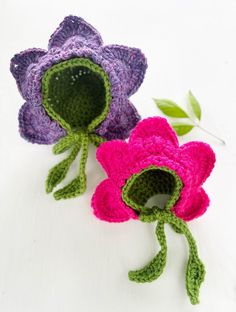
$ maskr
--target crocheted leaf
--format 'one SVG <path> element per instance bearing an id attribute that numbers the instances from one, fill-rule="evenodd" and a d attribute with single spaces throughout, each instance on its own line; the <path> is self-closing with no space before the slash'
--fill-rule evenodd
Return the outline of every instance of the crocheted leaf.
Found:
<path id="1" fill-rule="evenodd" d="M 165 233 L 164 232 L 164 224 L 163 222 L 159 222 L 157 226 L 156 231 L 157 238 L 161 246 L 161 248 L 160 252 L 156 255 L 152 261 L 143 268 L 139 270 L 131 271 L 128 274 L 130 280 L 133 281 L 140 283 L 148 282 L 152 282 L 152 281 L 157 279 L 162 273 L 166 264 L 167 250 Z"/>
<path id="2" fill-rule="evenodd" d="M 65 178 L 66 174 L 68 171 L 71 164 L 71 159 L 69 158 L 67 158 L 52 168 L 49 172 L 46 182 L 46 192 L 48 193 L 52 192 L 53 188 L 57 185 Z"/>
<path id="3" fill-rule="evenodd" d="M 50 170 L 46 181 L 46 192 L 49 193 L 53 190 L 53 188 L 61 182 L 65 177 L 70 167 L 70 166 L 76 157 L 80 149 L 80 144 L 76 144 L 72 150 L 71 154 L 65 159 L 55 166 Z"/>
<path id="4" fill-rule="evenodd" d="M 188 242 L 189 248 L 189 258 L 186 271 L 186 287 L 188 295 L 192 304 L 196 304 L 199 303 L 199 292 L 202 281 L 203 282 L 205 274 L 205 269 L 203 264 L 198 256 L 197 246 L 195 241 L 187 225 L 184 221 L 176 217 L 172 214 L 168 214 L 168 222 L 174 230 L 184 234 Z"/>
<path id="5" fill-rule="evenodd" d="M 203 264 L 199 258 L 195 255 L 191 254 L 188 261 L 186 275 L 186 284 L 187 292 L 190 298 L 191 304 L 195 304 L 199 303 L 199 292 L 201 284 L 204 280 L 205 274 L 205 269 Z"/>
<path id="6" fill-rule="evenodd" d="M 128 274 L 130 280 L 133 281 L 140 283 L 149 282 L 151 282 L 157 279 L 162 273 L 164 269 L 166 261 L 165 256 L 163 253 L 164 252 L 159 252 L 151 262 L 143 268 L 139 270 L 134 271 L 130 271 Z"/>
<path id="7" fill-rule="evenodd" d="M 166 116 L 180 118 L 189 118 L 189 117 L 185 111 L 181 108 L 174 102 L 170 100 L 162 99 L 154 99 L 155 102 L 157 106 Z"/>
<path id="8" fill-rule="evenodd" d="M 177 134 L 178 136 L 182 136 L 188 133 L 192 130 L 194 126 L 189 124 L 175 123 L 173 123 L 171 124 L 173 128 Z"/>
<path id="9" fill-rule="evenodd" d="M 192 93 L 193 92 L 189 91 L 188 96 L 188 101 L 194 114 L 199 121 L 201 120 L 201 108 L 199 103 L 195 97 Z"/>
<path id="10" fill-rule="evenodd" d="M 59 190 L 54 193 L 54 197 L 56 200 L 72 198 L 80 195 L 84 193 L 86 188 L 86 177 L 84 176 L 79 176 L 73 180 L 66 186 Z"/>

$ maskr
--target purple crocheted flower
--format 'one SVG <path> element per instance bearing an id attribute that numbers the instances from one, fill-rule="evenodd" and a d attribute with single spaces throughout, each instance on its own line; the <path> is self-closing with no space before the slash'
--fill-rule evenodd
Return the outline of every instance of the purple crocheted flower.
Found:
<path id="1" fill-rule="evenodd" d="M 18 88 L 25 102 L 19 112 L 19 126 L 21 136 L 32 143 L 49 144 L 55 143 L 60 139 L 54 149 L 55 153 L 60 153 L 66 149 L 74 147 L 74 152 L 68 160 L 53 171 L 47 181 L 47 191 L 50 192 L 64 177 L 71 163 L 80 147 L 82 148 L 82 167 L 79 181 L 72 181 L 68 188 L 61 193 L 55 193 L 57 199 L 62 198 L 74 197 L 84 191 L 85 187 L 78 187 L 78 183 L 85 185 L 84 167 L 87 156 L 87 146 L 90 141 L 97 145 L 102 141 L 117 138 L 123 139 L 128 137 L 130 131 L 136 124 L 140 118 L 135 108 L 128 98 L 137 91 L 143 80 L 147 66 L 145 57 L 139 49 L 116 45 L 103 46 L 101 35 L 89 24 L 79 17 L 73 16 L 67 16 L 52 35 L 49 41 L 48 50 L 35 48 L 26 50 L 14 56 L 11 61 L 10 69 L 17 83 Z"/>
<path id="2" fill-rule="evenodd" d="M 80 17 L 72 16 L 67 16 L 52 35 L 49 41 L 48 50 L 35 48 L 26 50 L 14 56 L 11 61 L 10 69 L 17 83 L 20 93 L 26 102 L 21 109 L 19 114 L 20 132 L 23 137 L 33 143 L 46 144 L 51 144 L 56 142 L 67 133 L 59 123 L 48 116 L 42 104 L 42 79 L 46 71 L 54 65 L 74 58 L 86 58 L 99 65 L 109 77 L 111 93 L 112 98 L 109 107 L 109 112 L 102 122 L 96 128 L 96 133 L 101 136 L 107 139 L 119 138 L 122 139 L 128 137 L 130 131 L 136 124 L 139 119 L 139 115 L 134 107 L 127 98 L 137 91 L 143 80 L 147 66 L 145 57 L 139 49 L 116 45 L 103 46 L 102 38 L 98 32 L 89 24 Z"/>

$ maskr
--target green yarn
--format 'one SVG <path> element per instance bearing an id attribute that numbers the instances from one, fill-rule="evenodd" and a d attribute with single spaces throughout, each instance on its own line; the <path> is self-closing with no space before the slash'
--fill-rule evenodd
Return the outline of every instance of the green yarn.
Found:
<path id="1" fill-rule="evenodd" d="M 161 249 L 159 252 L 153 259 L 150 263 L 143 268 L 139 270 L 134 271 L 130 271 L 128 274 L 130 280 L 133 281 L 141 283 L 147 282 L 151 282 L 159 277 L 162 273 L 165 267 L 167 258 L 167 248 L 166 239 L 164 231 L 164 223 L 165 222 L 161 221 L 157 223 L 156 232 L 156 236 L 159 243 L 161 247 Z"/>
<path id="2" fill-rule="evenodd" d="M 68 150 L 72 150 L 69 156 L 50 170 L 46 182 L 46 192 L 51 192 L 65 177 L 72 163 L 81 149 L 81 154 L 79 176 L 72 180 L 68 185 L 54 193 L 55 199 L 64 199 L 78 196 L 84 192 L 86 188 L 86 178 L 85 169 L 88 153 L 88 146 L 90 142 L 97 146 L 105 140 L 94 133 L 95 128 L 104 120 L 108 113 L 111 100 L 111 89 L 109 79 L 107 75 L 101 67 L 86 58 L 74 58 L 55 65 L 48 69 L 44 75 L 42 81 L 42 102 L 45 109 L 51 118 L 57 121 L 67 132 L 67 136 L 63 137 L 53 148 L 54 154 L 60 154 Z"/>
<path id="3" fill-rule="evenodd" d="M 85 192 L 86 186 L 86 180 L 85 167 L 88 155 L 88 148 L 89 142 L 87 133 L 82 135 L 81 146 L 81 150 L 82 150 L 79 169 L 79 176 L 70 182 L 68 185 L 61 189 L 55 192 L 54 195 L 55 199 L 59 200 L 60 199 L 65 199 L 77 196 Z"/>
<path id="4" fill-rule="evenodd" d="M 149 199 L 155 195 L 162 194 L 166 194 L 171 195 L 165 205 L 164 210 L 168 210 L 172 208 L 179 197 L 180 192 L 182 187 L 182 181 L 174 171 L 168 168 L 164 167 L 159 167 L 151 166 L 141 171 L 141 173 L 135 174 L 127 181 L 123 189 L 122 196 L 127 205 L 140 212 L 145 209 L 144 206 Z"/>
<path id="5" fill-rule="evenodd" d="M 46 192 L 48 193 L 52 192 L 53 188 L 57 186 L 65 177 L 72 163 L 75 159 L 80 149 L 80 144 L 77 143 L 73 148 L 71 153 L 68 157 L 52 168 L 49 172 L 46 182 Z"/>
<path id="6" fill-rule="evenodd" d="M 110 82 L 108 77 L 101 67 L 86 58 L 73 58 L 55 65 L 48 69 L 44 75 L 42 81 L 42 99 L 43 105 L 48 114 L 69 132 L 81 130 L 90 132 L 103 121 L 108 113 L 111 99 Z"/>
<path id="7" fill-rule="evenodd" d="M 204 279 L 205 273 L 205 269 L 203 264 L 198 255 L 196 243 L 186 223 L 181 219 L 175 216 L 171 210 L 178 199 L 182 188 L 182 184 L 181 180 L 175 172 L 165 167 L 159 167 L 151 166 L 132 176 L 126 183 L 122 191 L 122 197 L 126 204 L 139 212 L 139 219 L 143 222 L 152 222 L 157 221 L 156 236 L 161 248 L 158 254 L 145 266 L 141 269 L 129 272 L 129 279 L 139 283 L 150 282 L 158 278 L 162 273 L 166 264 L 167 253 L 166 236 L 165 238 L 164 226 L 166 223 L 170 225 L 175 232 L 183 234 L 186 238 L 189 248 L 189 257 L 186 269 L 186 290 L 192 304 L 196 304 L 199 303 L 199 295 L 200 287 Z M 150 208 L 145 206 L 149 198 L 156 194 L 169 194 L 170 197 L 163 208 L 154 206 Z"/>

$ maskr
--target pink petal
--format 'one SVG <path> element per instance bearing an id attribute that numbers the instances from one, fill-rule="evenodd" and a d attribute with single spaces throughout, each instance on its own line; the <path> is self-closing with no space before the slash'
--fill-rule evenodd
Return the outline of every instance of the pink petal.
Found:
<path id="1" fill-rule="evenodd" d="M 149 117 L 138 123 L 138 124 L 131 133 L 130 137 L 129 142 L 132 143 L 138 139 L 142 139 L 144 140 L 152 136 L 157 136 L 162 138 L 166 141 L 168 141 L 174 145 L 176 148 L 178 145 L 178 140 L 176 134 L 170 126 L 165 118 L 159 117 Z"/>
<path id="2" fill-rule="evenodd" d="M 91 203 L 94 213 L 96 217 L 102 220 L 110 222 L 122 222 L 127 221 L 132 218 L 137 219 L 138 218 L 134 211 L 125 205 L 121 197 L 121 189 L 116 186 L 111 179 L 106 179 L 98 185 L 92 198 L 92 202 Z"/>
<path id="3" fill-rule="evenodd" d="M 188 205 L 186 205 L 183 209 L 177 204 L 174 209 L 174 214 L 175 212 L 176 216 L 186 221 L 190 221 L 191 220 L 199 217 L 204 214 L 207 209 L 209 205 L 209 198 L 207 194 L 205 192 L 203 188 L 199 188 L 194 194 L 192 198 L 190 200 Z"/>
<path id="4" fill-rule="evenodd" d="M 207 144 L 202 142 L 189 142 L 189 143 L 182 145 L 180 148 L 181 153 L 183 157 L 188 157 L 192 163 L 196 185 L 202 185 L 207 178 L 210 174 L 214 166 L 215 162 L 215 154 L 211 147 Z"/>
<path id="5" fill-rule="evenodd" d="M 129 145 L 130 154 L 132 155 L 132 159 L 137 162 L 138 161 L 146 158 L 151 156 L 155 156 L 162 155 L 171 159 L 177 162 L 178 162 L 178 149 L 171 143 L 158 136 L 153 136 L 149 137 L 144 140 L 140 138 L 138 138 L 130 144 Z"/>
<path id="6" fill-rule="evenodd" d="M 130 175 L 129 167 L 132 162 L 129 152 L 129 148 L 128 144 L 124 141 L 118 140 L 114 140 L 112 141 L 108 141 L 101 144 L 97 150 L 97 158 L 106 172 L 109 178 L 111 178 L 120 186 L 124 185 L 125 181 Z"/>

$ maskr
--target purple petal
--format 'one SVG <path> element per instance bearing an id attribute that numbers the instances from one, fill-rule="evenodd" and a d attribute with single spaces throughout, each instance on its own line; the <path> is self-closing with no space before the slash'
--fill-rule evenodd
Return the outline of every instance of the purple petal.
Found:
<path id="1" fill-rule="evenodd" d="M 44 144 L 52 144 L 59 140 L 63 136 L 66 134 L 65 130 L 60 127 L 59 124 L 52 120 L 46 113 L 42 106 L 33 106 L 30 102 L 26 102 L 21 108 L 19 112 L 19 130 L 22 137 L 29 141 L 33 143 Z"/>
<path id="2" fill-rule="evenodd" d="M 27 70 L 29 67 L 31 65 L 38 62 L 39 59 L 47 53 L 48 52 L 42 49 L 32 48 L 34 49 L 29 49 L 21 52 L 18 54 L 14 55 L 14 56 L 11 60 L 10 66 L 10 70 L 13 76 L 16 80 L 18 87 L 19 90 L 23 97 L 24 97 L 23 90 L 22 92 L 22 87 L 26 78 Z"/>
<path id="3" fill-rule="evenodd" d="M 109 140 L 116 139 L 124 139 L 128 137 L 131 130 L 133 129 L 140 119 L 140 117 L 136 109 L 128 99 L 120 98 L 116 98 L 112 100 L 110 106 L 110 110 L 105 120 L 99 126 L 96 131 L 97 134 Z"/>
<path id="4" fill-rule="evenodd" d="M 133 48 L 117 45 L 110 45 L 102 48 L 102 56 L 111 62 L 115 65 L 116 72 L 121 82 L 123 82 L 125 86 L 126 94 L 129 96 L 136 92 L 139 87 L 143 81 L 145 73 L 147 68 L 147 64 L 146 59 L 144 55 L 139 49 Z"/>
<path id="5" fill-rule="evenodd" d="M 80 42 L 81 42 L 85 45 L 89 44 L 89 45 L 93 44 L 93 47 L 98 47 L 102 45 L 102 39 L 100 35 L 95 28 L 94 28 L 88 23 L 81 18 L 76 16 L 67 16 L 62 22 L 50 38 L 48 47 L 49 49 L 63 46 L 67 40 L 72 38 L 73 36 L 75 41 Z"/>

